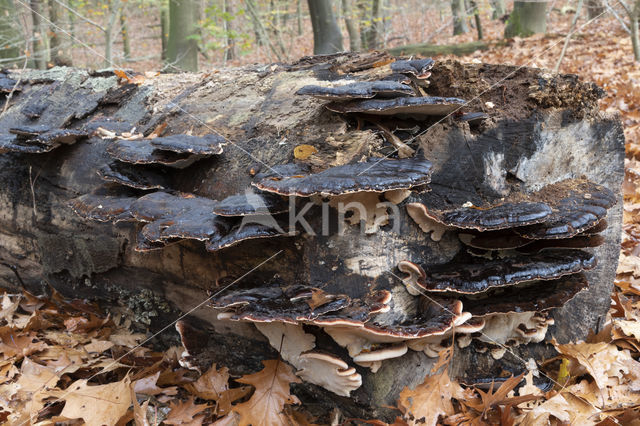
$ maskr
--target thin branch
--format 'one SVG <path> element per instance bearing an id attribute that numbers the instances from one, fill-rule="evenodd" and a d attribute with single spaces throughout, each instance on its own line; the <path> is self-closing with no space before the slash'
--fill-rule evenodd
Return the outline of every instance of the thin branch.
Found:
<path id="1" fill-rule="evenodd" d="M 554 73 L 558 73 L 561 63 L 566 53 L 570 40 L 574 33 L 576 25 L 580 15 L 583 4 L 583 0 L 579 0 L 576 8 L 575 15 L 573 20 L 569 31 L 567 35 L 559 58 L 554 69 Z"/>
<path id="2" fill-rule="evenodd" d="M 631 8 L 625 3 L 621 0 L 618 0 L 618 2 L 623 8 L 629 17 L 631 17 L 633 16 L 633 12 Z"/>
<path id="3" fill-rule="evenodd" d="M 605 6 L 610 13 L 616 18 L 626 32 L 630 34 L 631 32 L 630 28 L 627 25 L 624 21 L 622 17 L 620 17 L 614 8 L 610 5 L 608 0 L 604 1 Z"/>
<path id="4" fill-rule="evenodd" d="M 105 28 L 91 20 L 85 17 L 76 11 L 72 8 L 68 6 L 63 2 L 59 0 L 54 0 L 55 2 L 70 12 L 86 22 L 96 27 L 102 31 L 105 32 Z"/>

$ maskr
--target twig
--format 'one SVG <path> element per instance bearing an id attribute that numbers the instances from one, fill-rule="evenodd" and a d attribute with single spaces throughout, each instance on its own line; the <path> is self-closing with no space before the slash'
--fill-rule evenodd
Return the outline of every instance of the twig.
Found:
<path id="1" fill-rule="evenodd" d="M 23 289 L 27 289 L 24 282 L 19 274 L 16 266 L 5 262 L 0 262 L 0 265 L 2 265 L 6 267 L 12 271 L 16 277 L 20 284 Z"/>
<path id="2" fill-rule="evenodd" d="M 37 217 L 36 203 L 35 196 L 35 189 L 34 191 L 35 182 L 40 174 L 36 175 L 35 179 L 32 178 L 32 166 L 29 166 L 29 179 L 30 187 L 32 198 L 33 211 L 34 217 L 34 221 Z"/>
<path id="3" fill-rule="evenodd" d="M 626 32 L 630 34 L 631 32 L 630 28 L 627 25 L 623 19 L 618 14 L 614 8 L 610 5 L 608 0 L 604 1 L 605 6 L 610 13 L 616 18 Z"/>
<path id="4" fill-rule="evenodd" d="M 96 27 L 102 31 L 105 32 L 105 28 L 91 20 L 85 17 L 78 12 L 74 10 L 74 9 L 68 6 L 63 2 L 59 0 L 54 0 L 55 2 L 70 12 L 86 22 Z"/>
<path id="5" fill-rule="evenodd" d="M 388 141 L 395 147 L 398 152 L 400 158 L 408 158 L 412 157 L 415 153 L 414 149 L 410 147 L 397 137 L 390 129 L 379 123 L 375 122 L 374 124 L 384 133 Z"/>
<path id="6" fill-rule="evenodd" d="M 558 73 L 561 63 L 566 53 L 567 48 L 571 38 L 575 30 L 576 25 L 580 15 L 583 4 L 583 0 L 578 0 L 578 3 L 576 9 L 575 15 L 571 26 L 569 31 L 567 35 L 559 58 L 554 69 L 554 73 Z"/>

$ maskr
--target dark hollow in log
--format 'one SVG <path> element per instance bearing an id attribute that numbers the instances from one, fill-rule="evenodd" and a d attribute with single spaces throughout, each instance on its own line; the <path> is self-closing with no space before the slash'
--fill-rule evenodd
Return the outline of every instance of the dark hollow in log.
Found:
<path id="1" fill-rule="evenodd" d="M 554 354 L 547 342 L 552 336 L 562 342 L 584 338 L 591 329 L 598 330 L 606 314 L 619 251 L 624 144 L 621 122 L 596 110 L 600 89 L 571 75 L 549 75 L 535 69 L 444 61 L 433 64 L 428 88 L 415 86 L 416 94 L 470 101 L 446 117 L 439 111 L 384 116 L 328 111 L 323 100 L 295 93 L 306 85 L 327 87 L 355 81 L 378 81 L 392 74 L 389 57 L 376 53 L 309 57 L 296 63 L 226 69 L 210 74 L 159 75 L 138 86 L 120 83 L 111 72 L 92 73 L 66 68 L 6 74 L 21 83 L 0 123 L 1 138 L 17 137 L 9 130 L 25 126 L 81 130 L 89 135 L 40 154 L 9 152 L 0 155 L 0 262 L 13 265 L 31 291 L 44 292 L 48 283 L 66 295 L 100 299 L 105 306 L 125 308 L 140 328 L 156 331 L 211 296 L 218 309 L 206 304 L 189 317 L 208 338 L 189 349 L 194 363 L 218 362 L 238 375 L 261 369 L 260 361 L 279 356 L 268 340 L 283 334 L 299 344 L 282 347 L 281 356 L 305 376 L 305 383 L 295 386 L 295 393 L 321 413 L 336 405 L 353 417 L 394 416 L 381 406 L 393 404 L 402 387 L 420 384 L 432 366 L 438 349 L 450 344 L 455 324 L 457 345 L 451 374 L 468 382 L 491 380 L 505 371 L 521 373 L 530 357 L 538 361 Z M 407 212 L 408 204 L 426 204 L 436 195 L 457 209 L 500 205 L 502 199 L 521 200 L 567 178 L 601 185 L 616 196 L 617 205 L 597 206 L 597 219 L 560 239 L 542 239 L 549 227 L 568 225 L 560 207 L 549 200 L 521 203 L 520 209 L 536 208 L 536 224 L 518 228 L 518 221 L 496 219 L 515 227 L 482 237 L 484 225 L 466 229 L 447 226 Z M 499 261 L 500 256 L 540 256 L 559 247 L 584 248 L 598 263 L 552 275 L 553 281 L 528 281 L 486 293 L 483 299 L 452 293 L 424 294 L 411 283 L 421 278 L 420 265 L 446 264 L 462 252 Z M 116 143 L 159 153 L 150 135 L 162 131 L 184 146 L 183 135 L 224 137 L 222 153 L 171 152 L 169 165 L 165 150 L 154 165 L 119 164 L 112 154 Z M 377 159 L 400 162 L 396 148 L 432 163 L 399 185 L 374 178 Z M 357 371 L 338 383 L 315 386 L 312 365 L 325 362 L 354 367 Z M 258 190 L 260 178 L 273 179 L 263 189 L 284 187 L 282 176 L 313 183 L 313 197 L 292 197 Z M 309 176 L 337 176 L 346 193 L 331 191 L 332 182 L 312 180 Z M 0 266 L 0 279 L 5 286 L 18 286 L 13 270 Z M 357 162 L 355 176 L 322 171 Z M 306 219 L 289 228 L 287 210 Z M 520 240 L 529 239 L 536 249 L 528 252 Z M 465 224 L 488 215 L 464 215 Z M 174 331 L 160 340 L 178 342 Z M 165 204 L 144 202 L 155 197 L 168 200 Z M 323 350 L 330 357 L 300 353 Z M 600 202 L 584 190 L 579 196 Z M 491 222 L 504 209 L 491 210 Z M 600 245 L 584 240 L 596 235 Z M 176 159 L 185 168 L 170 168 Z M 361 166 L 368 159 L 374 170 Z"/>

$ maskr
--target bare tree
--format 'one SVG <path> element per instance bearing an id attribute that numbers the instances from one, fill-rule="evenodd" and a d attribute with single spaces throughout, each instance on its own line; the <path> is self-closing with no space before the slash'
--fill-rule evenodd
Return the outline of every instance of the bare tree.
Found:
<path id="1" fill-rule="evenodd" d="M 597 17 L 602 14 L 605 10 L 605 6 L 603 0 L 587 0 L 586 2 L 588 15 L 588 19 L 593 19 Z"/>
<path id="2" fill-rule="evenodd" d="M 457 35 L 465 33 L 469 31 L 466 21 L 466 12 L 465 7 L 464 0 L 451 0 L 451 6 L 453 18 L 453 35 Z"/>
<path id="3" fill-rule="evenodd" d="M 42 69 L 46 69 L 47 58 L 44 37 L 46 37 L 46 32 L 42 17 L 42 5 L 41 0 L 31 0 L 30 5 L 33 23 L 32 36 L 33 64 L 35 68 Z"/>
<path id="4" fill-rule="evenodd" d="M 547 0 L 537 0 L 533 1 L 529 0 L 524 1 L 516 0 L 514 3 L 514 8 L 510 15 L 505 28 L 505 37 L 508 38 L 516 36 L 526 37 L 536 33 L 546 33 L 546 12 Z"/>
<path id="5" fill-rule="evenodd" d="M 343 50 L 342 39 L 342 35 L 333 12 L 331 0 L 308 0 L 308 5 L 312 23 L 314 38 L 314 54 L 322 54 L 335 53 Z"/>
<path id="6" fill-rule="evenodd" d="M 360 35 L 360 28 L 358 17 L 354 13 L 353 3 L 352 0 L 342 0 L 342 7 L 345 24 L 349 35 L 350 51 L 360 51 L 362 47 Z"/>
<path id="7" fill-rule="evenodd" d="M 222 0 L 223 10 L 223 27 L 225 39 L 224 61 L 226 61 L 235 59 L 236 56 L 235 43 L 234 27 L 233 23 L 235 10 L 234 7 L 233 0 Z"/>
<path id="8" fill-rule="evenodd" d="M 505 15 L 506 9 L 504 0 L 490 0 L 490 4 L 492 9 L 492 19 L 498 19 Z"/>
<path id="9" fill-rule="evenodd" d="M 624 19 L 616 14 L 614 15 L 620 22 L 623 27 L 630 34 L 634 57 L 635 62 L 640 62 L 640 37 L 639 30 L 640 10 L 640 0 L 636 0 L 631 4 L 629 4 L 623 0 L 618 0 L 618 2 L 623 8 L 628 16 L 629 22 L 625 23 Z M 611 7 L 607 2 L 607 8 L 611 11 L 615 12 Z"/>

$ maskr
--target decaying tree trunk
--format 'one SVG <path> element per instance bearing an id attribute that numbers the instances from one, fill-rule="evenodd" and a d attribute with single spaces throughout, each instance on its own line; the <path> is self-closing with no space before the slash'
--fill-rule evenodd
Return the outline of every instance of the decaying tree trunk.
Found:
<path id="1" fill-rule="evenodd" d="M 405 261 L 426 265 L 441 264 L 473 250 L 462 243 L 464 231 L 473 238 L 496 234 L 435 226 L 432 234 L 425 233 L 407 214 L 406 203 L 432 203 L 435 197 L 478 215 L 491 205 L 544 199 L 543 214 L 556 214 L 561 195 L 549 196 L 549 184 L 584 178 L 592 182 L 590 191 L 577 193 L 581 203 L 602 217 L 603 206 L 610 207 L 604 221 L 596 225 L 604 239 L 593 251 L 599 260 L 595 269 L 583 268 L 590 287 L 550 314 L 555 320 L 543 342 L 509 346 L 505 352 L 473 338 L 464 350 L 455 345 L 451 374 L 471 383 L 523 372 L 530 357 L 538 361 L 551 356 L 550 337 L 562 342 L 584 338 L 590 330 L 598 331 L 607 312 L 618 255 L 622 208 L 619 189 L 623 178 L 624 140 L 620 120 L 597 112 L 599 89 L 570 75 L 549 75 L 534 69 L 443 61 L 433 65 L 429 87 L 419 87 L 429 95 L 460 98 L 470 102 L 449 115 L 426 108 L 399 116 L 351 112 L 367 104 L 333 102 L 330 111 L 322 100 L 294 93 L 306 85 L 330 86 L 335 79 L 377 80 L 391 73 L 388 57 L 381 54 L 350 54 L 305 58 L 296 63 L 224 69 L 217 73 L 160 75 L 138 86 L 121 81 L 109 72 L 97 74 L 64 67 L 7 76 L 22 82 L 7 111 L 0 119 L 1 152 L 24 149 L 12 136 L 25 125 L 86 130 L 90 135 L 72 145 L 36 144 L 37 149 L 57 148 L 41 154 L 6 152 L 0 158 L 0 282 L 5 286 L 19 286 L 11 265 L 32 292 L 47 292 L 49 284 L 66 295 L 99 299 L 105 307 L 125 306 L 139 327 L 158 330 L 213 295 L 217 307 L 241 297 L 240 291 L 259 287 L 255 301 L 237 311 L 200 306 L 189 316 L 209 337 L 206 349 L 194 352 L 242 374 L 260 369 L 260 360 L 279 356 L 250 321 L 228 321 L 235 312 L 259 308 L 267 291 L 299 285 L 317 288 L 313 302 L 297 292 L 292 306 L 323 309 L 328 300 L 354 303 L 370 290 L 383 294 L 375 321 L 412 321 L 411 315 L 429 315 L 414 306 L 433 298 L 412 295 L 398 264 Z M 245 192 L 253 182 L 263 189 L 287 184 L 287 179 L 259 177 L 275 166 L 293 162 L 316 171 L 356 163 L 367 157 L 389 157 L 384 164 L 400 164 L 392 144 L 424 166 L 424 157 L 431 162 L 430 192 L 415 191 L 406 201 L 385 195 L 397 209 L 396 224 L 365 224 L 366 232 L 347 223 L 319 198 L 305 215 L 316 234 L 300 229 L 299 235 L 250 240 L 213 252 L 212 241 L 183 240 L 148 251 L 140 231 L 143 222 L 98 223 L 76 215 L 68 203 L 94 191 L 136 198 L 152 192 L 104 182 L 99 173 L 127 143 L 127 134 L 212 135 L 210 141 L 226 139 L 222 154 L 207 157 L 183 169 L 152 166 L 162 187 L 216 200 Z M 401 388 L 421 383 L 435 361 L 426 351 L 408 350 L 404 355 L 383 361 L 377 372 L 354 363 L 349 354 L 312 320 L 305 321 L 303 336 L 315 336 L 316 349 L 341 359 L 361 377 L 362 385 L 345 397 L 308 383 L 295 386 L 294 393 L 321 413 L 336 405 L 349 417 L 394 416 L 393 411 L 381 407 L 394 403 Z M 318 218 L 331 211 L 331 226 L 342 225 L 345 235 L 326 232 Z M 281 306 L 258 314 L 278 322 L 287 309 Z M 517 239 L 541 230 L 533 225 L 510 236 Z M 325 179 L 313 180 L 313 185 L 344 185 L 345 181 Z M 543 310 L 550 301 L 524 290 Z M 136 146 L 165 143 L 164 139 L 130 141 Z M 158 338 L 165 343 L 177 340 L 172 329 Z M 164 232 L 182 221 L 171 219 L 156 232 Z M 391 182 L 410 179 L 410 173 L 398 172 Z M 379 219 L 386 214 L 365 212 L 362 219 Z M 109 206 L 100 204 L 92 213 L 99 217 Z M 459 105 L 452 99 L 439 101 L 441 106 Z M 151 173 L 149 166 L 131 166 L 137 170 Z M 430 213 L 443 222 L 442 212 L 436 209 Z M 619 204 L 603 201 L 614 194 Z M 170 157 L 179 162 L 192 154 Z M 208 223 L 202 217 L 191 225 Z M 361 168 L 356 176 L 372 173 Z M 298 199 L 303 207 L 309 198 Z"/>

